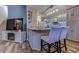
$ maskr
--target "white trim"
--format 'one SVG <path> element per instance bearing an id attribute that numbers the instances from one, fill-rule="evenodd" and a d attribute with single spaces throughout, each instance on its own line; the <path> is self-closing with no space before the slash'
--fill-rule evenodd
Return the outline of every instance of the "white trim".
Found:
<path id="1" fill-rule="evenodd" d="M 32 49 L 40 51 L 42 49 L 33 48 Z"/>

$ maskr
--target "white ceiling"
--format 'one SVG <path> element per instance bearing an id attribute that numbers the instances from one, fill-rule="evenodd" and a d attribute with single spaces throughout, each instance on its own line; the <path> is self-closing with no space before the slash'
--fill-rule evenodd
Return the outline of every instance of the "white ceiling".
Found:
<path id="1" fill-rule="evenodd" d="M 29 8 L 33 10 L 37 10 L 41 13 L 47 9 L 50 5 L 28 5 L 28 9 Z"/>
<path id="2" fill-rule="evenodd" d="M 45 11 L 47 11 L 45 10 L 51 6 L 49 5 L 28 5 L 29 8 L 33 10 L 37 10 L 42 14 L 44 14 Z M 61 12 L 74 6 L 76 5 L 54 5 L 53 10 L 57 8 L 58 9 L 60 10 L 57 12 Z"/>
<path id="3" fill-rule="evenodd" d="M 28 5 L 29 8 L 33 9 L 38 10 L 42 8 L 47 7 L 47 5 Z"/>

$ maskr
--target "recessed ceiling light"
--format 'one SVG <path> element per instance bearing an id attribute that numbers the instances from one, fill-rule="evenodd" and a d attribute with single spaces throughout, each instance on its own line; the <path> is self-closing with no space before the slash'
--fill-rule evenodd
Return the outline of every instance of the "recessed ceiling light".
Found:
<path id="1" fill-rule="evenodd" d="M 58 9 L 55 9 L 56 12 L 58 12 Z"/>
<path id="2" fill-rule="evenodd" d="M 55 13 L 55 10 L 53 10 L 53 13 Z"/>

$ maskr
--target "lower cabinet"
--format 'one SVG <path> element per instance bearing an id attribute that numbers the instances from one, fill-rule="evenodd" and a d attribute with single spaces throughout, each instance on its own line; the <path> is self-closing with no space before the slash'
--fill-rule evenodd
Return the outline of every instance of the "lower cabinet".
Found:
<path id="1" fill-rule="evenodd" d="M 2 40 L 6 40 L 7 41 L 11 39 L 8 39 L 8 33 L 13 33 L 14 35 L 14 40 L 12 41 L 22 43 L 26 40 L 26 32 L 24 31 L 20 32 L 12 31 L 2 31 Z"/>

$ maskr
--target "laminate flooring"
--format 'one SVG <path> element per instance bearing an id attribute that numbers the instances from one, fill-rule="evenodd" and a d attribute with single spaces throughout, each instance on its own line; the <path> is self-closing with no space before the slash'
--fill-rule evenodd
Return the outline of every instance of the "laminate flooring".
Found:
<path id="1" fill-rule="evenodd" d="M 38 51 L 31 49 L 31 48 L 28 42 L 24 42 L 23 44 L 12 42 L 14 41 L 0 41 L 0 53 L 47 53 L 44 51 L 40 52 L 42 51 Z M 64 48 L 62 49 L 62 53 L 79 53 L 79 43 L 68 40 L 67 41 L 67 50 L 66 52 Z"/>

